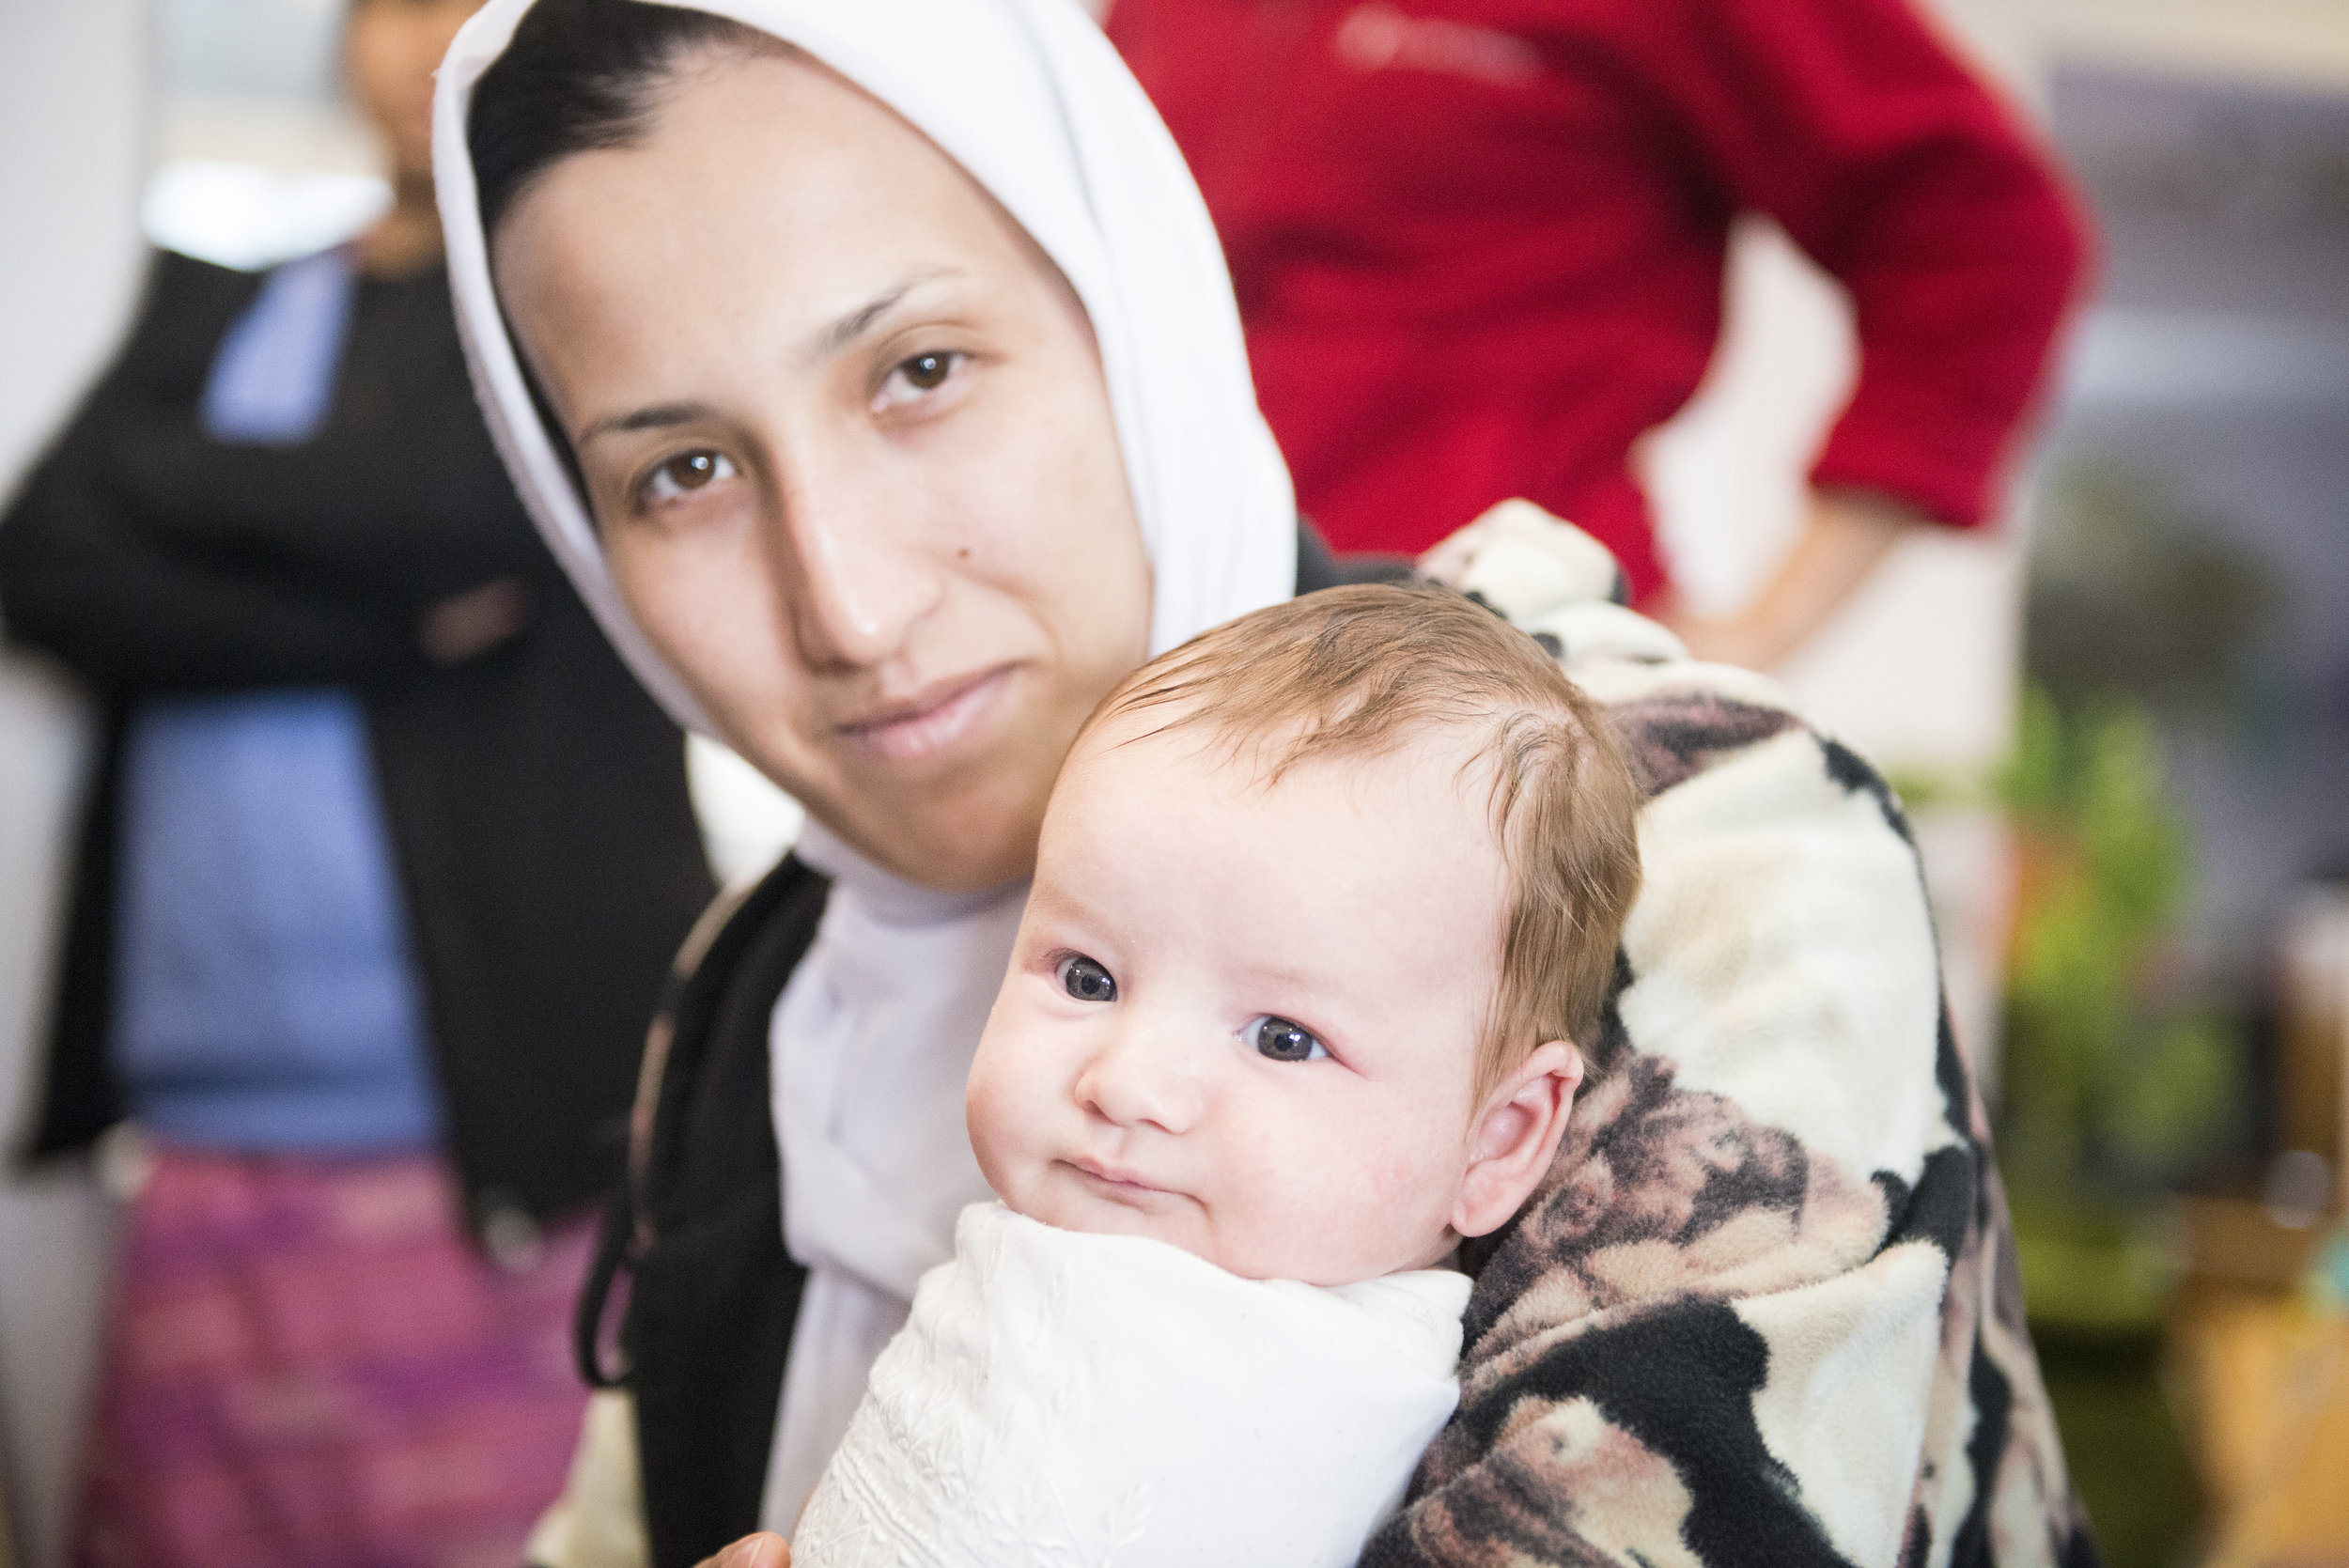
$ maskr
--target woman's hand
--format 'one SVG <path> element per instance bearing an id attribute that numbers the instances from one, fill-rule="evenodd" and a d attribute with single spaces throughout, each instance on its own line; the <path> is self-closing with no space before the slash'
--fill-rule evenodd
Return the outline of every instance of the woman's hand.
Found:
<path id="1" fill-rule="evenodd" d="M 426 610 L 418 625 L 418 640 L 427 656 L 437 665 L 452 666 L 467 662 L 508 642 L 527 627 L 533 610 L 529 587 L 517 578 L 500 578 L 448 597 Z"/>
<path id="2" fill-rule="evenodd" d="M 1695 618 L 1669 602 L 1653 613 L 1700 660 L 1767 672 L 1784 661 L 1849 602 L 1903 536 L 1930 524 L 1921 513 L 1893 499 L 1855 491 L 1825 491 L 1816 495 L 1803 530 L 1765 587 L 1749 604 L 1722 618 Z"/>
<path id="3" fill-rule="evenodd" d="M 788 1568 L 791 1554 L 782 1536 L 762 1532 L 742 1538 L 699 1564 L 697 1568 Z"/>

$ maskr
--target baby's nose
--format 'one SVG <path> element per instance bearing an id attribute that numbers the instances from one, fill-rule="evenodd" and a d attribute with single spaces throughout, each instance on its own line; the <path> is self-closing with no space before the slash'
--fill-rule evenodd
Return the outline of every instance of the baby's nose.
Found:
<path id="1" fill-rule="evenodd" d="M 1195 1071 L 1179 1047 L 1139 1029 L 1123 1031 L 1094 1056 L 1076 1085 L 1077 1099 L 1088 1111 L 1119 1127 L 1149 1126 L 1175 1135 L 1191 1130 L 1198 1121 L 1206 1100 Z"/>

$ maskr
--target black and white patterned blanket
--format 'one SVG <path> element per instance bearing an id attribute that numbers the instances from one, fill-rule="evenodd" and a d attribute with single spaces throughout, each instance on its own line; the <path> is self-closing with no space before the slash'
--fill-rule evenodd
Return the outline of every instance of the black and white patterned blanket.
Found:
<path id="1" fill-rule="evenodd" d="M 2011 1231 L 1980 1101 L 1949 1024 L 1920 866 L 1900 805 L 1869 764 L 1797 716 L 1781 688 L 1757 675 L 1691 661 L 1662 629 L 1610 603 L 1614 565 L 1593 541 L 1517 503 L 1453 545 L 1437 571 L 1549 644 L 1569 674 L 1608 710 L 1648 798 L 1641 820 L 1644 890 L 1626 928 L 1593 1089 L 1578 1103 L 1550 1179 L 1510 1228 L 1485 1242 L 1467 1320 L 1460 1409 L 1422 1463 L 1409 1506 L 1373 1540 L 1369 1567 L 1624 1563 L 1654 1568 L 1774 1564 L 2023 1565 L 2094 1563 L 2023 1320 Z"/>

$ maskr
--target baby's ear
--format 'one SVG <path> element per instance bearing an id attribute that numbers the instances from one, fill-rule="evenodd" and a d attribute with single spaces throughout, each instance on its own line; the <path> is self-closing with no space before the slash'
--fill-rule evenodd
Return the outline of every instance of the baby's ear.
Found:
<path id="1" fill-rule="evenodd" d="M 1563 1132 L 1576 1092 L 1583 1078 L 1583 1064 L 1578 1050 L 1567 1041 L 1552 1041 L 1540 1046 L 1488 1097 L 1469 1135 L 1469 1160 L 1451 1217 L 1453 1229 L 1463 1236 L 1484 1235 L 1506 1223 L 1546 1175 Z"/>

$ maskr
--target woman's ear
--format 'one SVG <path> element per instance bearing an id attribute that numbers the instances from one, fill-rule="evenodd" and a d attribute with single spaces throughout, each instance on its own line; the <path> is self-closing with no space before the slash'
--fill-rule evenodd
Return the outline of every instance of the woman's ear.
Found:
<path id="1" fill-rule="evenodd" d="M 1584 1077 L 1579 1052 L 1568 1042 L 1553 1041 L 1541 1046 L 1492 1093 L 1470 1131 L 1468 1165 L 1457 1193 L 1451 1220 L 1453 1229 L 1463 1237 L 1486 1234 L 1509 1220 L 1547 1174 L 1563 1132 L 1576 1092 Z"/>

